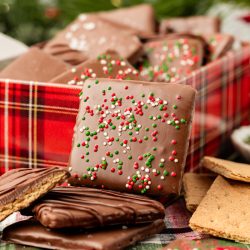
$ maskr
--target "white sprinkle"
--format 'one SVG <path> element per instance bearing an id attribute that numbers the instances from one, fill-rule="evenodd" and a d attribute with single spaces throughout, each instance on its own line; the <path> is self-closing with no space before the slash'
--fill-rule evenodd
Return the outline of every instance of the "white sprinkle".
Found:
<path id="1" fill-rule="evenodd" d="M 128 152 L 125 150 L 123 150 L 123 153 L 126 154 Z"/>
<path id="2" fill-rule="evenodd" d="M 164 180 L 165 179 L 164 176 L 161 176 L 160 179 Z"/>
<path id="3" fill-rule="evenodd" d="M 107 142 L 103 142 L 103 145 L 106 146 L 107 144 Z"/>
<path id="4" fill-rule="evenodd" d="M 177 163 L 178 163 L 178 159 L 175 159 L 174 162 Z"/>
<path id="5" fill-rule="evenodd" d="M 148 185 L 147 184 L 145 188 L 147 189 L 150 189 L 150 186 Z"/>
<path id="6" fill-rule="evenodd" d="M 164 160 L 166 159 L 162 158 L 161 157 L 160 162 L 164 163 L 166 161 Z"/>
<path id="7" fill-rule="evenodd" d="M 87 22 L 83 24 L 83 28 L 86 30 L 91 30 L 95 29 L 96 25 L 95 23 L 91 22 Z"/>
<path id="8" fill-rule="evenodd" d="M 142 166 L 141 169 L 143 171 L 146 169 Z"/>
<path id="9" fill-rule="evenodd" d="M 145 172 L 149 173 L 151 171 L 149 170 L 151 169 L 147 168 L 146 167 Z"/>

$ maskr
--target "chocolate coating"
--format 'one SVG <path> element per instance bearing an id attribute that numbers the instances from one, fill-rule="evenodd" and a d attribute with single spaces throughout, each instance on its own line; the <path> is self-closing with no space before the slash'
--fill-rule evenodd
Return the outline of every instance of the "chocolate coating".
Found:
<path id="1" fill-rule="evenodd" d="M 45 53 L 41 50 L 37 48 L 33 47 L 27 52 L 18 58 L 10 64 L 0 72 L 0 78 L 14 79 L 16 80 L 37 81 L 46 82 L 68 69 L 68 65 L 54 57 Z"/>
<path id="2" fill-rule="evenodd" d="M 32 202 L 47 192 L 55 186 L 58 182 L 62 181 L 67 178 L 69 173 L 65 170 L 54 168 L 45 169 L 43 168 L 38 169 L 22 168 L 11 170 L 4 174 L 0 178 L 0 221 L 2 220 L 12 213 L 19 210 L 29 206 Z"/>
<path id="3" fill-rule="evenodd" d="M 105 229 L 105 231 L 89 231 L 89 232 L 78 230 L 72 230 L 58 231 L 48 230 L 37 222 L 36 221 L 28 220 L 29 221 L 24 221 L 13 224 L 4 229 L 3 234 L 3 240 L 6 241 L 24 245 L 44 248 L 48 249 L 73 250 L 77 249 L 82 250 L 115 250 L 122 249 L 139 241 L 147 238 L 156 233 L 160 233 L 165 226 L 163 220 L 157 220 L 150 224 L 146 224 L 138 226 L 130 227 L 123 230 L 121 226 L 115 228 Z"/>
<path id="4" fill-rule="evenodd" d="M 155 34 L 155 19 L 154 10 L 151 4 L 141 4 L 135 6 L 117 9 L 100 13 L 99 15 L 103 18 L 112 22 L 117 23 L 120 25 L 124 25 L 126 27 L 134 29 L 136 34 L 142 36 L 146 36 Z"/>
<path id="5" fill-rule="evenodd" d="M 164 19 L 161 21 L 160 28 L 160 33 L 164 34 L 169 33 L 173 33 L 177 32 L 182 33 L 190 33 L 198 35 L 205 34 L 211 34 L 216 33 L 220 31 L 220 19 L 216 17 L 206 16 L 193 16 L 189 17 L 183 17 Z"/>
<path id="6" fill-rule="evenodd" d="M 195 95 L 196 91 L 191 86 L 176 84 L 164 84 L 139 81 L 124 81 L 104 79 L 86 81 L 83 88 L 79 112 L 77 118 L 73 143 L 69 165 L 72 176 L 68 181 L 73 185 L 87 185 L 99 188 L 103 187 L 108 189 L 167 197 L 172 194 L 179 194 L 182 174 L 185 164 Z"/>
<path id="7" fill-rule="evenodd" d="M 179 34 L 174 34 L 168 36 L 164 38 L 156 39 L 145 44 L 144 47 L 146 58 L 141 68 L 141 76 L 148 80 L 170 82 L 175 82 L 191 74 L 191 72 L 198 68 L 202 65 L 203 61 L 205 46 L 205 41 L 198 37 L 189 35 Z"/>
<path id="8" fill-rule="evenodd" d="M 77 19 L 62 31 L 59 33 L 50 41 L 45 45 L 44 50 L 54 56 L 58 56 L 66 61 L 74 60 L 74 54 L 71 60 L 68 53 L 64 53 L 60 50 L 60 46 L 64 45 L 65 47 L 69 47 L 70 49 L 78 51 L 83 54 L 83 56 L 89 59 L 96 58 L 100 54 L 105 53 L 108 49 L 115 50 L 123 57 L 127 59 L 132 63 L 134 63 L 142 52 L 142 47 L 140 42 L 138 38 L 129 30 L 122 28 L 118 25 L 110 22 L 101 18 L 96 15 L 87 15 L 81 14 Z M 64 59 L 64 57 L 65 56 L 68 58 Z"/>
<path id="9" fill-rule="evenodd" d="M 127 224 L 148 223 L 158 219 L 163 219 L 165 214 L 163 205 L 156 201 L 142 196 L 106 190 L 101 190 L 82 187 L 58 187 L 51 191 L 34 205 L 33 207 L 29 208 L 34 214 L 36 218 L 43 225 L 50 228 L 78 227 L 85 228 L 89 228 L 110 225 Z"/>
<path id="10" fill-rule="evenodd" d="M 105 53 L 100 55 L 94 59 L 90 59 L 82 63 L 54 78 L 49 82 L 60 83 L 75 84 L 80 85 L 84 84 L 85 80 L 89 78 L 98 78 L 96 77 L 110 78 L 127 80 L 131 79 L 136 80 L 140 80 L 139 72 L 125 59 L 121 57 L 114 51 L 108 51 Z"/>

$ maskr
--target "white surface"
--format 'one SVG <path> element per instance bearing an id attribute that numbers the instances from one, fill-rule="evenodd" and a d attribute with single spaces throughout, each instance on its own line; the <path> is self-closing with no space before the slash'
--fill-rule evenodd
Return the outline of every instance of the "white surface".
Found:
<path id="1" fill-rule="evenodd" d="M 11 61 L 27 51 L 28 49 L 28 47 L 26 45 L 21 42 L 1 33 L 0 34 L 0 68 L 2 68 Z"/>
<path id="2" fill-rule="evenodd" d="M 238 129 L 234 130 L 234 131 L 231 136 L 232 141 L 235 147 L 248 162 L 250 162 L 250 145 L 244 142 L 245 139 L 249 136 L 250 136 L 250 126 L 243 126 Z"/>

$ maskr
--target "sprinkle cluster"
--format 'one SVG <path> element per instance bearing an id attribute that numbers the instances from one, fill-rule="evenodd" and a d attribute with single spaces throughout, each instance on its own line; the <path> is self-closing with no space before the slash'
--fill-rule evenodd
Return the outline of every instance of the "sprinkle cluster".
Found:
<path id="1" fill-rule="evenodd" d="M 96 63 L 94 66 L 90 67 L 83 67 L 80 74 L 76 68 L 71 68 L 71 72 L 76 75 L 68 82 L 68 84 L 73 85 L 77 84 L 78 85 L 83 85 L 85 81 L 89 78 L 103 77 L 113 79 L 119 79 L 124 80 L 137 79 L 139 74 L 138 71 L 131 66 L 121 57 L 120 58 L 117 54 L 109 53 L 105 53 L 107 54 L 102 54 L 97 57 L 96 59 Z"/>
<path id="2" fill-rule="evenodd" d="M 174 138 L 164 138 L 163 132 L 164 126 L 169 127 L 177 132 L 183 127 L 187 125 L 187 118 L 178 116 L 178 108 L 183 97 L 178 94 L 175 98 L 175 103 L 170 103 L 166 100 L 159 98 L 153 93 L 141 93 L 141 96 L 135 96 L 131 93 L 132 89 L 124 83 L 124 91 L 116 92 L 112 90 L 112 86 L 101 88 L 96 87 L 102 96 L 102 101 L 93 105 L 88 104 L 91 97 L 81 94 L 80 97 L 84 104 L 84 109 L 81 114 L 82 123 L 78 128 L 81 135 L 77 137 L 77 141 L 76 146 L 81 154 L 82 175 L 74 174 L 72 175 L 82 181 L 86 179 L 94 181 L 98 178 L 98 171 L 107 171 L 114 175 L 123 176 L 125 175 L 124 184 L 127 189 L 139 189 L 142 195 L 151 189 L 152 183 L 157 184 L 169 178 L 173 178 L 177 176 L 177 172 L 168 170 L 178 167 L 178 153 L 175 147 L 179 142 Z M 170 153 L 162 154 L 160 147 L 163 139 L 163 143 L 173 150 Z M 141 145 L 144 148 L 149 148 L 145 146 L 152 145 L 151 150 L 138 154 L 136 149 Z M 93 119 L 94 115 L 97 122 L 92 128 L 85 125 L 88 119 Z M 91 88 L 100 83 L 96 80 L 86 87 Z M 132 175 L 126 176 L 127 168 L 134 170 Z M 89 166 L 90 159 L 97 162 L 93 165 Z M 156 185 L 158 190 L 163 190 L 163 185 Z M 147 118 L 143 125 L 140 117 Z M 99 151 L 98 157 L 95 155 Z M 100 158 L 100 151 L 102 154 Z"/>
<path id="3" fill-rule="evenodd" d="M 146 52 L 148 59 L 144 60 L 144 61 L 140 68 L 140 74 L 150 80 L 158 81 L 171 82 L 175 82 L 190 74 L 192 71 L 200 66 L 202 59 L 202 55 L 199 55 L 197 45 L 200 43 L 196 42 L 192 42 L 187 38 L 181 38 L 177 39 L 166 40 L 159 42 L 151 42 L 146 45 Z"/>

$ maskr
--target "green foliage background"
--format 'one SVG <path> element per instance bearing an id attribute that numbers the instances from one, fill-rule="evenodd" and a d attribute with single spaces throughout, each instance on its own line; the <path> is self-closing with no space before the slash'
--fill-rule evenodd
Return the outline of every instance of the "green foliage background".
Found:
<path id="1" fill-rule="evenodd" d="M 201 14 L 205 13 L 207 9 L 216 3 L 224 0 L 143 0 L 64 0 L 0 0 L 0 31 L 18 39 L 29 45 L 49 39 L 52 36 L 61 28 L 71 21 L 80 13 L 114 9 L 114 8 L 133 5 L 145 2 L 150 3 L 154 6 L 156 13 L 158 19 L 170 16 L 184 16 Z M 240 0 L 231 2 L 235 3 L 241 3 L 250 5 L 250 0 Z"/>

